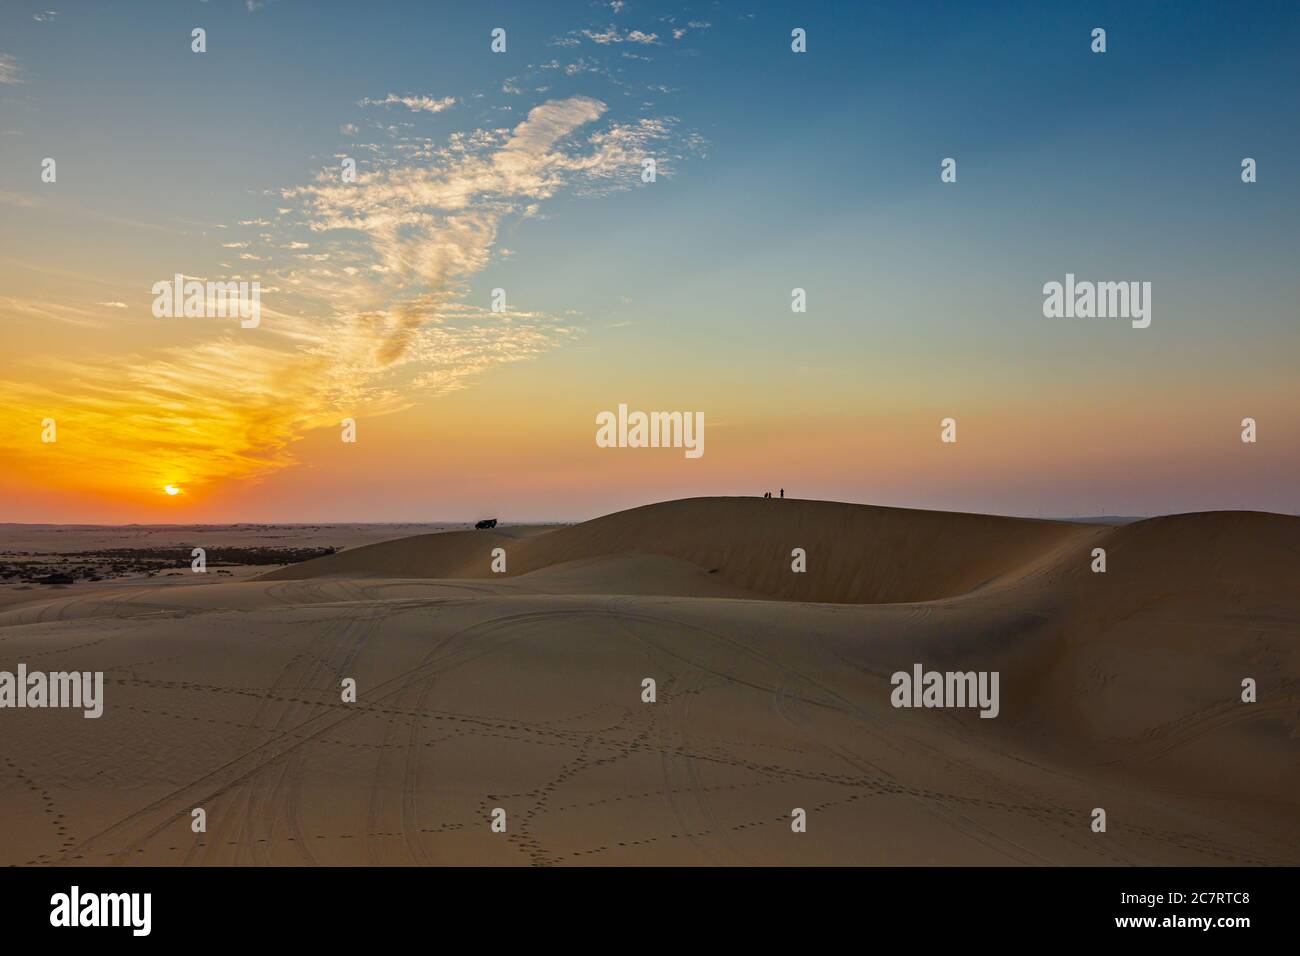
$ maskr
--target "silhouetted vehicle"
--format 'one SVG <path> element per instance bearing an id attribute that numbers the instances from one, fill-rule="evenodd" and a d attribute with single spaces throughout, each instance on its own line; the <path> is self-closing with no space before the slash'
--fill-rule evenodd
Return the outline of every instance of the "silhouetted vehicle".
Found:
<path id="1" fill-rule="evenodd" d="M 485 519 L 479 521 L 475 524 L 475 528 L 479 530 L 496 528 L 497 524 L 497 519 Z"/>

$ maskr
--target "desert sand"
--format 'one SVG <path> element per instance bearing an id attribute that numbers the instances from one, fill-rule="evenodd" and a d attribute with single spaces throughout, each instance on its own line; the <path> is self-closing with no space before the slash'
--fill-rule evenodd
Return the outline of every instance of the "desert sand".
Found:
<path id="1" fill-rule="evenodd" d="M 97 721 L 72 710 L 0 709 L 0 864 L 950 865 L 1300 864 L 1300 518 L 1249 512 L 1187 514 L 1112 525 L 927 512 L 813 501 L 710 497 L 651 505 L 567 527 L 450 531 L 367 544 L 238 580 L 143 582 L 27 591 L 0 610 L 0 666 L 105 672 L 105 711 Z M 1001 701 L 995 720 L 970 709 L 894 708 L 890 675 L 918 663 L 929 669 L 998 671 Z M 1257 682 L 1258 702 L 1241 702 L 1243 678 Z M 1091 571 L 1093 548 L 1106 549 L 1107 572 Z M 793 548 L 807 552 L 807 572 L 791 571 Z M 193 809 L 206 811 L 207 832 L 191 832 Z M 342 679 L 356 680 L 357 702 L 342 700 Z M 1093 808 L 1106 810 L 1106 832 L 1092 832 Z M 793 809 L 806 810 L 806 832 L 791 831 Z M 490 570 L 495 548 L 506 553 L 506 573 Z M 642 701 L 643 679 L 656 681 L 656 702 Z M 504 834 L 489 827 L 496 808 L 506 811 Z"/>

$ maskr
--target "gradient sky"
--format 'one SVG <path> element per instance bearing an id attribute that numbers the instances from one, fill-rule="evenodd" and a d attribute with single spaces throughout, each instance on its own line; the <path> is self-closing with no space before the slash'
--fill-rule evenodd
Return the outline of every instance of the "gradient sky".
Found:
<path id="1" fill-rule="evenodd" d="M 0 29 L 0 522 L 154 522 L 580 519 L 657 499 L 784 489 L 791 496 L 1028 515 L 1145 514 L 1228 508 L 1300 512 L 1300 239 L 1299 129 L 1300 7 L 1293 3 L 1078 4 L 453 2 L 6 0 Z M 174 274 L 262 283 L 262 326 L 242 330 L 234 320 L 153 317 L 151 285 Z M 595 415 L 625 402 L 635 409 L 703 411 L 707 452 L 596 448 Z M 1042 286 L 1070 272 L 1082 279 L 1151 281 L 1153 321 L 1044 319 Z M 358 183 L 339 183 L 341 157 L 357 159 Z M 957 418 L 958 443 L 940 444 L 939 421 Z M 791 28 L 808 30 L 808 53 L 790 53 Z M 940 183 L 939 162 L 957 158 L 958 182 Z M 1239 441 L 1245 416 L 1258 420 L 1258 444 Z M 808 313 L 790 312 L 793 287 L 808 290 Z M 1108 53 L 1089 51 L 1094 26 L 1107 29 Z M 658 181 L 640 182 L 640 159 L 658 160 Z M 1240 161 L 1257 159 L 1259 182 L 1241 183 Z M 358 420 L 357 444 L 339 440 L 344 416 Z M 507 53 L 489 51 L 492 28 L 507 29 Z M 506 314 L 488 310 L 494 287 L 507 289 Z M 190 52 L 193 27 L 207 30 L 207 53 Z M 57 160 L 57 183 L 40 181 L 42 158 Z M 58 442 L 40 442 L 44 418 L 57 421 Z"/>

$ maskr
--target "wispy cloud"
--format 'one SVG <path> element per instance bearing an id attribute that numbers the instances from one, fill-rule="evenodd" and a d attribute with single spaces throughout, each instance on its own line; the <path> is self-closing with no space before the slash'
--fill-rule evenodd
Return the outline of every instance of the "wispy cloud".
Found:
<path id="1" fill-rule="evenodd" d="M 39 200 L 33 197 L 8 191 L 0 190 L 0 205 L 8 205 L 23 208 L 31 208 L 39 205 Z"/>
<path id="2" fill-rule="evenodd" d="M 54 302 L 47 299 L 33 299 L 5 296 L 0 298 L 0 315 L 21 316 L 37 320 L 43 323 L 59 323 L 78 328 L 103 328 L 108 327 L 98 309 Z"/>
<path id="3" fill-rule="evenodd" d="M 435 99 L 426 95 L 400 95 L 390 92 L 384 99 L 365 98 L 359 101 L 360 106 L 386 106 L 400 104 L 413 111 L 420 111 L 432 113 L 439 113 L 455 105 L 457 101 L 455 97 L 448 96 L 440 99 Z"/>
<path id="4" fill-rule="evenodd" d="M 536 106 L 520 124 L 510 130 L 481 130 L 451 136 L 447 147 L 413 159 L 430 159 L 430 165 L 381 159 L 374 170 L 358 172 L 357 183 L 341 184 L 331 176 L 311 185 L 285 191 L 285 197 L 301 205 L 308 228 L 315 232 L 352 231 L 365 236 L 376 259 L 372 273 L 383 278 L 386 285 L 407 280 L 436 285 L 474 272 L 483 266 L 499 220 L 529 202 L 548 199 L 565 186 L 614 185 L 619 178 L 628 184 L 636 178 L 636 165 L 648 141 L 667 137 L 668 122 L 614 123 L 590 133 L 583 148 L 564 143 L 572 132 L 603 117 L 608 107 L 591 97 L 577 96 Z"/>
<path id="5" fill-rule="evenodd" d="M 400 138 L 366 162 L 353 183 L 341 183 L 336 168 L 279 194 L 277 220 L 250 217 L 239 224 L 257 235 L 223 242 L 259 258 L 243 263 L 263 285 L 261 326 L 249 331 L 219 319 L 168 319 L 189 343 L 131 359 L 32 368 L 20 382 L 0 380 L 0 405 L 13 428 L 0 428 L 0 448 L 35 471 L 43 458 L 20 423 L 51 416 L 77 441 L 62 448 L 68 470 L 119 484 L 123 496 L 142 486 L 254 479 L 293 463 L 292 445 L 310 430 L 337 426 L 344 416 L 391 414 L 425 398 L 465 388 L 488 369 L 535 358 L 582 334 L 574 317 L 549 315 L 512 300 L 503 314 L 468 299 L 471 280 L 493 260 L 504 223 L 534 217 L 558 193 L 594 197 L 640 185 L 640 160 L 653 149 L 661 175 L 671 175 L 673 161 L 691 150 L 691 139 L 677 135 L 672 118 L 610 121 L 606 102 L 584 95 L 538 104 L 514 127 L 455 132 L 439 145 L 421 137 Z M 37 303 L 0 303 L 14 312 L 68 322 L 99 322 L 92 311 L 63 310 L 53 317 Z M 77 381 L 75 391 L 52 383 Z"/>
<path id="6" fill-rule="evenodd" d="M 23 82 L 21 74 L 21 70 L 16 60 L 8 54 L 0 53 L 0 84 L 17 84 Z"/>
<path id="7" fill-rule="evenodd" d="M 589 29 L 585 29 L 580 32 L 593 42 L 602 45 L 626 43 L 625 42 L 649 45 L 658 43 L 658 35 L 637 30 L 620 31 L 618 27 L 612 25 L 602 30 L 596 31 Z"/>
<path id="8" fill-rule="evenodd" d="M 680 40 L 684 37 L 692 30 L 700 31 L 708 29 L 712 27 L 712 23 L 708 21 L 698 20 L 690 20 L 683 26 L 677 26 L 677 19 L 674 15 L 661 18 L 662 22 L 668 23 L 671 28 L 671 32 L 674 40 Z"/>

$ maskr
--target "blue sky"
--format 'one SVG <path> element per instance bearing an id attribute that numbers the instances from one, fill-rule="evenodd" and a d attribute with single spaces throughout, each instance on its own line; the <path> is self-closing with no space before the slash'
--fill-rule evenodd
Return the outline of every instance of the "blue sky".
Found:
<path id="1" fill-rule="evenodd" d="M 483 256 L 446 279 L 460 302 L 477 308 L 498 285 L 549 330 L 537 341 L 432 340 L 362 380 L 349 372 L 319 402 L 322 421 L 356 392 L 415 429 L 465 398 L 416 394 L 437 347 L 463 356 L 456 387 L 483 395 L 474 413 L 490 428 L 509 401 L 532 405 L 545 394 L 563 445 L 576 409 L 632 401 L 707 410 L 736 436 L 733 462 L 656 473 L 652 488 L 607 475 L 579 500 L 531 501 L 539 517 L 634 503 L 636 495 L 723 491 L 767 461 L 810 456 L 809 493 L 891 503 L 1004 511 L 1022 509 L 1032 482 L 1035 510 L 1085 514 L 1099 498 L 1137 512 L 1226 505 L 1300 509 L 1288 472 L 1297 463 L 1294 372 L 1300 352 L 1295 303 L 1298 189 L 1286 163 L 1297 152 L 1300 10 L 1296 4 L 644 3 L 309 3 L 304 0 L 61 3 L 8 2 L 0 15 L 0 268 L 12 297 L 5 328 L 23 365 L 12 379 L 37 376 L 43 349 L 65 362 L 183 362 L 167 349 L 194 349 L 192 333 L 136 321 L 150 283 L 163 276 L 256 270 L 288 276 L 262 247 L 317 240 L 299 206 L 347 154 L 378 177 L 419 169 L 458 135 L 512 130 L 545 104 L 599 102 L 600 114 L 568 132 L 575 157 L 588 135 L 620 131 L 664 162 L 665 176 L 646 187 L 631 167 L 590 176 L 573 169 L 528 212 L 517 195 L 509 212 L 492 216 Z M 1119 433 L 1187 422 L 1182 438 L 1117 440 L 1112 471 L 1047 493 L 1056 452 L 1017 455 L 1010 487 L 991 459 L 961 476 L 918 459 L 916 475 L 870 476 L 864 463 L 903 453 L 888 421 L 926 421 L 946 407 L 994 421 L 1037 420 L 1037 436 Z M 1064 276 L 1151 280 L 1156 291 L 1153 328 L 1044 321 L 1041 285 Z M 1247 481 L 1225 464 L 1211 438 L 1240 419 L 1239 408 L 1267 410 L 1274 441 Z M 124 302 L 110 322 L 61 306 L 81 331 L 50 346 L 29 302 Z M 316 419 L 279 424 L 238 457 L 306 463 L 288 447 L 309 441 Z M 322 291 L 284 309 L 355 326 L 359 307 Z M 58 157 L 58 190 L 45 189 L 34 174 L 44 156 Z M 792 322 L 788 300 L 792 286 L 808 289 L 809 313 Z M 838 433 L 861 448 L 843 460 L 827 450 Z M 939 184 L 939 161 L 957 158 L 958 183 Z M 1259 183 L 1240 183 L 1241 157 L 1259 161 Z M 808 53 L 791 54 L 790 28 L 807 29 Z M 507 53 L 488 51 L 492 28 L 507 29 Z M 788 436 L 798 429 L 821 437 L 794 453 Z M 207 53 L 190 52 L 192 27 L 207 29 Z M 1107 29 L 1107 53 L 1090 52 L 1090 31 Z M 246 477 L 275 488 L 281 465 Z M 332 234 L 334 263 L 355 241 Z M 536 468 L 566 474 L 540 452 Z"/>

